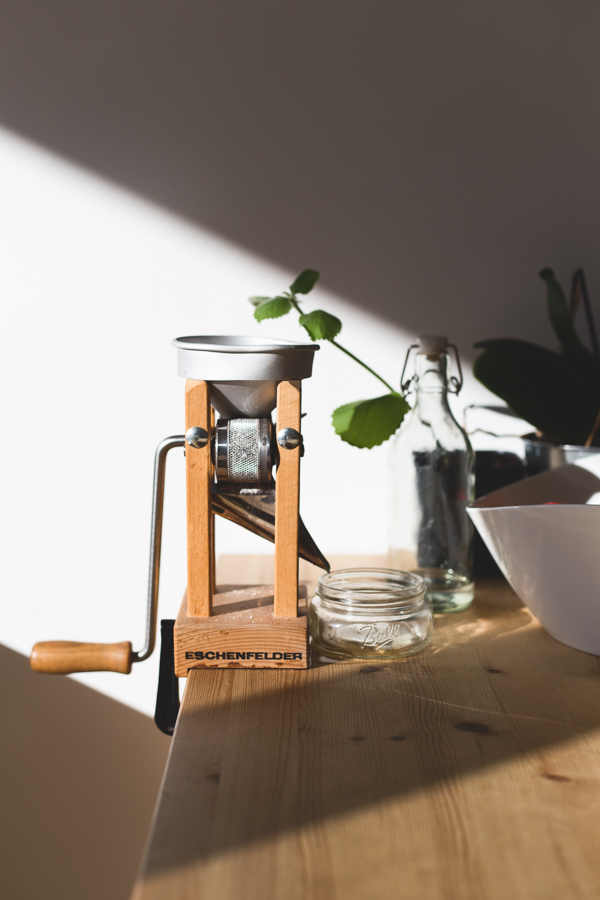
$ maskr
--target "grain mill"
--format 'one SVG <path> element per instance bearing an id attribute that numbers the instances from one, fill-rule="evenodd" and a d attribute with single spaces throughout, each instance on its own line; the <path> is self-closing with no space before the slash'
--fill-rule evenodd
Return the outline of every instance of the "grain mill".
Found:
<path id="1" fill-rule="evenodd" d="M 36 643 L 30 659 L 34 671 L 63 674 L 87 671 L 130 672 L 132 664 L 146 660 L 155 649 L 166 458 L 171 448 L 184 447 L 186 460 L 187 521 L 187 589 L 165 658 L 177 676 L 186 676 L 190 668 L 306 668 L 308 633 L 305 600 L 298 586 L 298 555 L 327 570 L 328 565 L 299 517 L 299 474 L 303 446 L 301 434 L 301 381 L 311 375 L 316 344 L 303 345 L 287 341 L 235 336 L 191 336 L 175 339 L 179 374 L 185 378 L 185 434 L 164 439 L 157 449 L 155 460 L 146 636 L 144 648 L 134 652 L 131 643 L 97 644 L 57 641 Z M 214 515 L 220 515 L 275 543 L 274 586 L 216 586 Z M 276 410 L 275 425 L 270 414 Z"/>

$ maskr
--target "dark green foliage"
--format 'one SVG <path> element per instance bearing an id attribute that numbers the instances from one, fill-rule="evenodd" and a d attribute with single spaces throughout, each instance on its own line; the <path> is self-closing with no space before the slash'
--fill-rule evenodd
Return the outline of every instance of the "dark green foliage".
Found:
<path id="1" fill-rule="evenodd" d="M 479 342 L 475 346 L 485 351 L 475 360 L 473 369 L 475 376 L 490 390 L 505 401 L 514 412 L 531 424 L 550 441 L 558 443 L 584 444 L 593 430 L 600 407 L 600 367 L 592 354 L 582 343 L 575 329 L 565 296 L 551 269 L 543 269 L 540 275 L 547 285 L 548 312 L 553 329 L 560 343 L 560 351 L 556 352 L 528 342 L 506 338 Z"/>
<path id="2" fill-rule="evenodd" d="M 552 269 L 546 268 L 539 273 L 540 278 L 545 281 L 547 288 L 547 305 L 548 313 L 552 327 L 563 351 L 574 356 L 590 355 L 583 345 L 576 331 L 564 293 L 561 286 L 555 277 Z"/>

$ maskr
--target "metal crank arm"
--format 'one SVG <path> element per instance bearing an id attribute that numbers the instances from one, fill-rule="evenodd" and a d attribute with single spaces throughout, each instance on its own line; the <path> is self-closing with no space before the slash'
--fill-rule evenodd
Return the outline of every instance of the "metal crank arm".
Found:
<path id="1" fill-rule="evenodd" d="M 158 600 L 166 463 L 168 452 L 173 448 L 185 446 L 185 436 L 177 435 L 165 439 L 158 445 L 155 456 L 147 607 L 146 632 L 145 644 L 141 650 L 133 652 L 131 641 L 111 644 L 85 643 L 66 641 L 50 641 L 35 643 L 30 658 L 31 668 L 36 672 L 51 674 L 67 674 L 90 671 L 113 671 L 129 675 L 133 663 L 145 661 L 155 648 Z"/>

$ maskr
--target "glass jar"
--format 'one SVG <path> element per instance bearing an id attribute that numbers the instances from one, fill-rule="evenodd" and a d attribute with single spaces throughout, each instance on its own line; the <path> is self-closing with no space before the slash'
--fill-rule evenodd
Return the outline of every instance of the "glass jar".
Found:
<path id="1" fill-rule="evenodd" d="M 381 659 L 402 657 L 419 651 L 430 642 L 433 631 L 433 616 L 429 605 L 425 599 L 425 586 L 423 578 L 417 574 L 389 569 L 356 568 L 338 570 L 321 576 L 309 612 L 309 622 L 313 645 L 318 653 L 335 659 Z"/>

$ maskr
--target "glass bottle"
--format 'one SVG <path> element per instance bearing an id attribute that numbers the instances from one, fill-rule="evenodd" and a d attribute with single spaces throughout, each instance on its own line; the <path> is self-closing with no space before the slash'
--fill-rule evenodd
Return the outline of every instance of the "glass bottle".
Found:
<path id="1" fill-rule="evenodd" d="M 461 611 L 471 605 L 474 591 L 471 554 L 472 527 L 466 510 L 474 495 L 473 454 L 469 439 L 452 414 L 448 401 L 448 392 L 458 393 L 463 382 L 456 348 L 443 337 L 420 337 L 416 346 L 416 373 L 403 387 L 405 393 L 411 384 L 415 394 L 413 408 L 391 442 L 389 458 L 389 537 L 391 566 L 416 572 L 425 579 L 428 599 L 435 613 Z M 454 347 L 460 379 L 449 377 L 449 347 Z"/>

